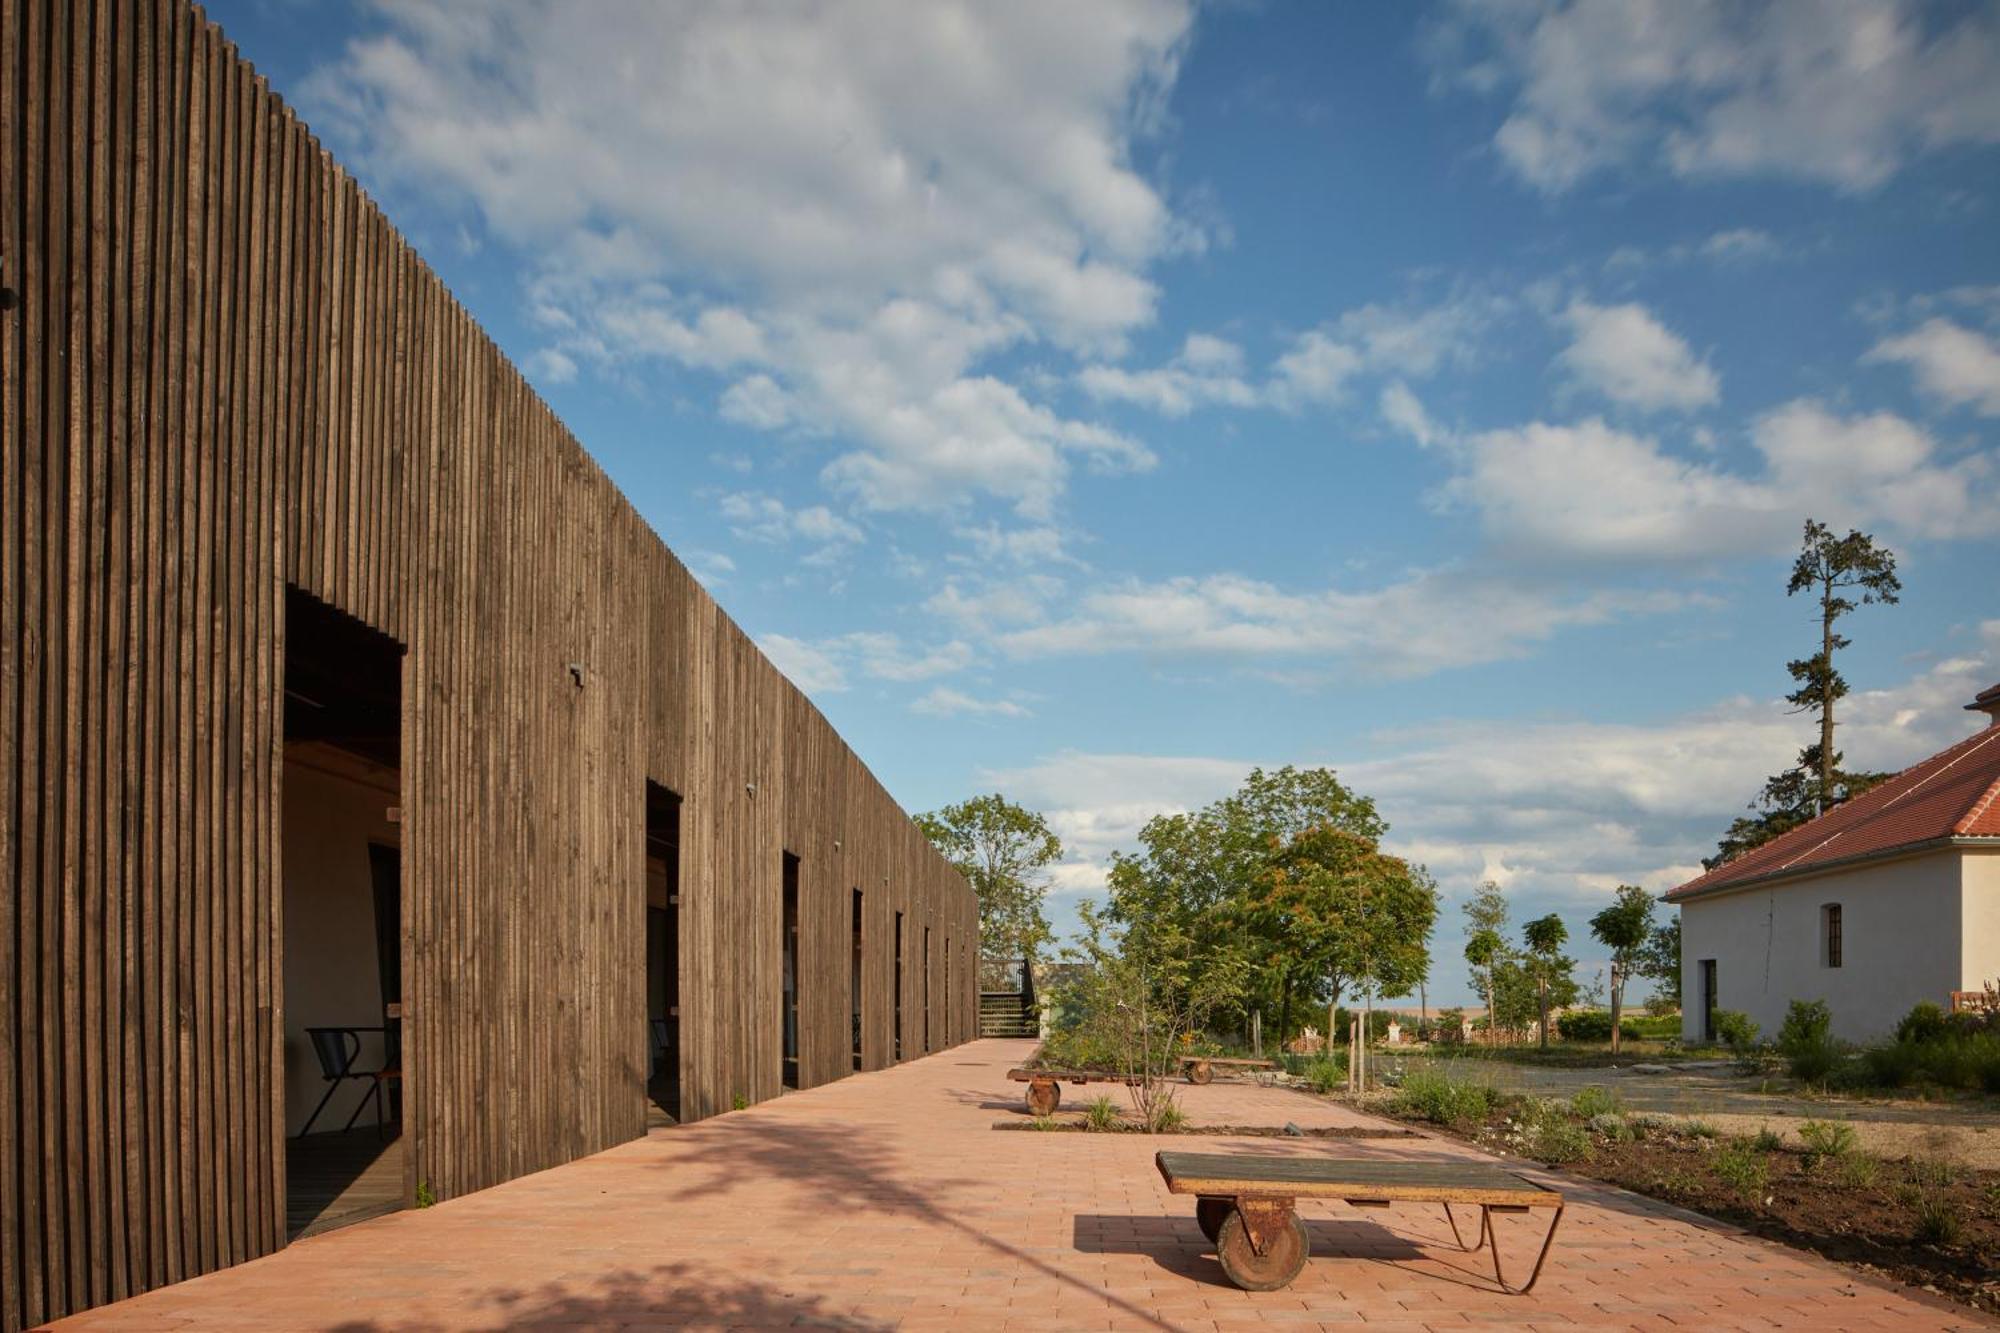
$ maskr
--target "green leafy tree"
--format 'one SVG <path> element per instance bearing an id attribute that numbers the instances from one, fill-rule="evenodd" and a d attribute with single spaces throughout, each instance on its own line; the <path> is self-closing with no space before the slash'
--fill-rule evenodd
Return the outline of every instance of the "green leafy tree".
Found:
<path id="1" fill-rule="evenodd" d="M 1428 873 L 1380 850 L 1372 838 L 1339 827 L 1321 826 L 1303 830 L 1273 852 L 1261 890 L 1249 901 L 1247 915 L 1267 938 L 1283 939 L 1299 960 L 1323 977 L 1328 995 L 1328 1038 L 1337 1034 L 1336 1008 L 1343 989 L 1358 988 L 1368 999 L 1409 993 L 1428 973 L 1428 937 L 1438 911 L 1438 892 Z"/>
<path id="2" fill-rule="evenodd" d="M 1631 885 L 1619 885 L 1613 903 L 1591 918 L 1590 926 L 1593 936 L 1611 951 L 1610 999 L 1612 1026 L 1611 1039 L 1613 1054 L 1619 1050 L 1623 998 L 1625 983 L 1637 964 L 1652 931 L 1653 896 L 1644 889 Z"/>
<path id="3" fill-rule="evenodd" d="M 998 793 L 980 796 L 915 817 L 918 825 L 938 851 L 962 873 L 975 891 L 980 911 L 981 949 L 984 954 L 1034 960 L 1053 935 L 1042 906 L 1049 886 L 1048 868 L 1063 857 L 1062 844 L 1042 815 L 1014 803 Z"/>
<path id="4" fill-rule="evenodd" d="M 1681 1003 L 1682 969 L 1680 916 L 1677 910 L 1666 923 L 1653 929 L 1635 961 L 1635 972 L 1653 982 L 1657 993 L 1669 999 L 1677 1008 Z"/>
<path id="5" fill-rule="evenodd" d="M 1463 954 L 1472 969 L 1471 985 L 1487 1007 L 1489 1040 L 1497 1039 L 1497 1019 L 1494 981 L 1496 968 L 1509 957 L 1504 934 L 1508 918 L 1508 905 L 1497 883 L 1487 880 L 1476 895 L 1464 905 L 1466 941 Z"/>
<path id="6" fill-rule="evenodd" d="M 1540 1044 L 1545 1050 L 1549 1042 L 1549 1015 L 1552 1007 L 1564 1007 L 1574 1002 L 1577 986 L 1574 978 L 1575 962 L 1562 954 L 1562 947 L 1567 941 L 1567 929 L 1559 916 L 1553 913 L 1527 923 L 1523 929 L 1526 966 L 1539 1002 Z"/>
<path id="7" fill-rule="evenodd" d="M 1797 712 L 1816 714 L 1817 738 L 1800 750 L 1796 765 L 1770 778 L 1750 806 L 1753 815 L 1737 817 L 1719 841 L 1716 854 L 1703 862 L 1711 869 L 1800 825 L 1883 781 L 1886 773 L 1845 770 L 1835 742 L 1836 706 L 1850 688 L 1834 664 L 1834 655 L 1851 641 L 1836 631 L 1836 623 L 1863 604 L 1897 604 L 1901 590 L 1894 555 L 1858 529 L 1838 537 L 1825 524 L 1809 519 L 1787 587 L 1787 596 L 1809 593 L 1817 600 L 1820 638 L 1817 652 L 1786 664 L 1796 688 L 1785 697 Z"/>
<path id="8" fill-rule="evenodd" d="M 1294 996 L 1319 996 L 1326 976 L 1324 959 L 1292 937 L 1281 917 L 1261 910 L 1257 903 L 1274 857 L 1308 831 L 1342 832 L 1374 845 L 1387 828 L 1371 801 L 1348 788 L 1331 769 L 1285 767 L 1272 771 L 1254 769 L 1237 791 L 1196 812 L 1157 816 L 1140 829 L 1138 854 L 1114 854 L 1107 878 L 1110 892 L 1105 916 L 1130 938 L 1141 940 L 1149 931 L 1173 929 L 1197 958 L 1243 964 L 1246 969 L 1236 1002 L 1239 1009 L 1275 997 L 1280 1005 L 1280 1041 L 1289 1031 Z"/>

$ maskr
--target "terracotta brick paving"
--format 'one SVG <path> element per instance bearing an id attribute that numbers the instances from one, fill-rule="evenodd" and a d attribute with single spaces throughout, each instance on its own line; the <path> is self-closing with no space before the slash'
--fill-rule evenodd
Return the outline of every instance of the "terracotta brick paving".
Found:
<path id="1" fill-rule="evenodd" d="M 1487 1256 L 1456 1253 L 1439 1208 L 1399 1207 L 1379 1212 L 1303 1203 L 1315 1255 L 1290 1289 L 1252 1296 L 1227 1285 L 1192 1219 L 1192 1201 L 1166 1195 L 1150 1162 L 1161 1141 L 1145 1136 L 994 1132 L 994 1121 L 1021 1114 L 1019 1090 L 1002 1078 L 1032 1043 L 986 1041 L 639 1140 L 597 1156 L 418 1212 L 396 1214 L 295 1244 L 279 1254 L 72 1319 L 75 1328 L 484 1329 L 561 1326 L 973 1329 L 1260 1329 L 1451 1330 L 1483 1325 L 1547 1330 L 1981 1327 L 1970 1313 L 1877 1285 L 1814 1258 L 1701 1222 L 1666 1206 L 1589 1182 L 1564 1180 L 1573 1202 L 1540 1285 L 1525 1298 L 1495 1292 Z M 1183 1091 L 1195 1123 L 1322 1126 L 1374 1123 L 1350 1111 L 1282 1089 L 1220 1083 Z M 1174 1139 L 1172 1147 L 1474 1159 L 1472 1150 L 1441 1140 Z M 1523 1272 L 1542 1233 L 1539 1219 L 1497 1219 L 1509 1263 Z"/>

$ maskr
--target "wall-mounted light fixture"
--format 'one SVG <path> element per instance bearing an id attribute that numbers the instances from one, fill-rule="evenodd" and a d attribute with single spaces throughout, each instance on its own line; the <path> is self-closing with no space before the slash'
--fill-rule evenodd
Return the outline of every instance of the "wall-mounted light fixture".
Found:
<path id="1" fill-rule="evenodd" d="M 572 661 L 567 664 L 567 669 L 575 687 L 581 689 L 584 684 L 584 678 L 585 668 L 583 663 L 579 661 Z"/>
<path id="2" fill-rule="evenodd" d="M 754 799 L 757 789 L 755 782 L 746 782 L 745 789 L 749 796 Z"/>

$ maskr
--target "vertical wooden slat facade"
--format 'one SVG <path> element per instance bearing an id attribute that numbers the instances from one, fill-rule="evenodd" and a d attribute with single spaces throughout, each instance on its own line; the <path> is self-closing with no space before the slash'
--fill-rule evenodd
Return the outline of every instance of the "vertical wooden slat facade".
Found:
<path id="1" fill-rule="evenodd" d="M 976 1027 L 976 912 L 969 892 L 828 724 L 718 608 L 353 182 L 199 11 L 178 0 L 0 0 L 0 496 L 0 989 L 7 1006 L 0 1072 L 0 1325 L 12 1329 L 270 1252 L 284 1242 L 282 702 L 287 583 L 404 643 L 402 747 L 406 1182 L 447 1198 L 635 1138 L 645 1127 L 645 781 L 681 796 L 682 1113 L 692 1120 L 780 1091 L 781 856 L 800 857 L 800 1082 L 818 1085 L 850 1072 L 851 894 L 864 895 L 863 1066 L 892 1063 L 893 914 L 905 914 L 904 1057 L 922 1054 L 921 939 L 932 932 L 932 1049 L 969 1039 Z"/>

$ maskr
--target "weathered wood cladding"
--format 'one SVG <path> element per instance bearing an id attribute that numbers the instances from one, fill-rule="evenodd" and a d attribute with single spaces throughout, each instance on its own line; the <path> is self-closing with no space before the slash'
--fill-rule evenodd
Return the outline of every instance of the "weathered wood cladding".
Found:
<path id="1" fill-rule="evenodd" d="M 285 584 L 291 583 L 403 642 L 402 818 L 407 1178 L 446 1198 L 610 1146 L 644 1131 L 644 782 L 681 795 L 682 1110 L 693 1119 L 778 1093 L 781 855 L 801 858 L 801 1081 L 810 1086 L 850 1072 L 850 894 L 864 893 L 864 1065 L 891 1062 L 892 914 L 954 956 L 951 1006 L 931 995 L 933 1048 L 974 1035 L 976 918 L 970 894 L 829 726 L 698 586 L 374 206 L 201 13 L 179 0 L 0 0 L 0 283 L 13 297 L 0 318 L 0 992 L 8 998 L 0 1084 L 0 1322 L 10 1329 L 270 1252 L 284 1239 L 281 809 Z M 922 966 L 904 967 L 905 1058 L 922 1054 Z"/>

